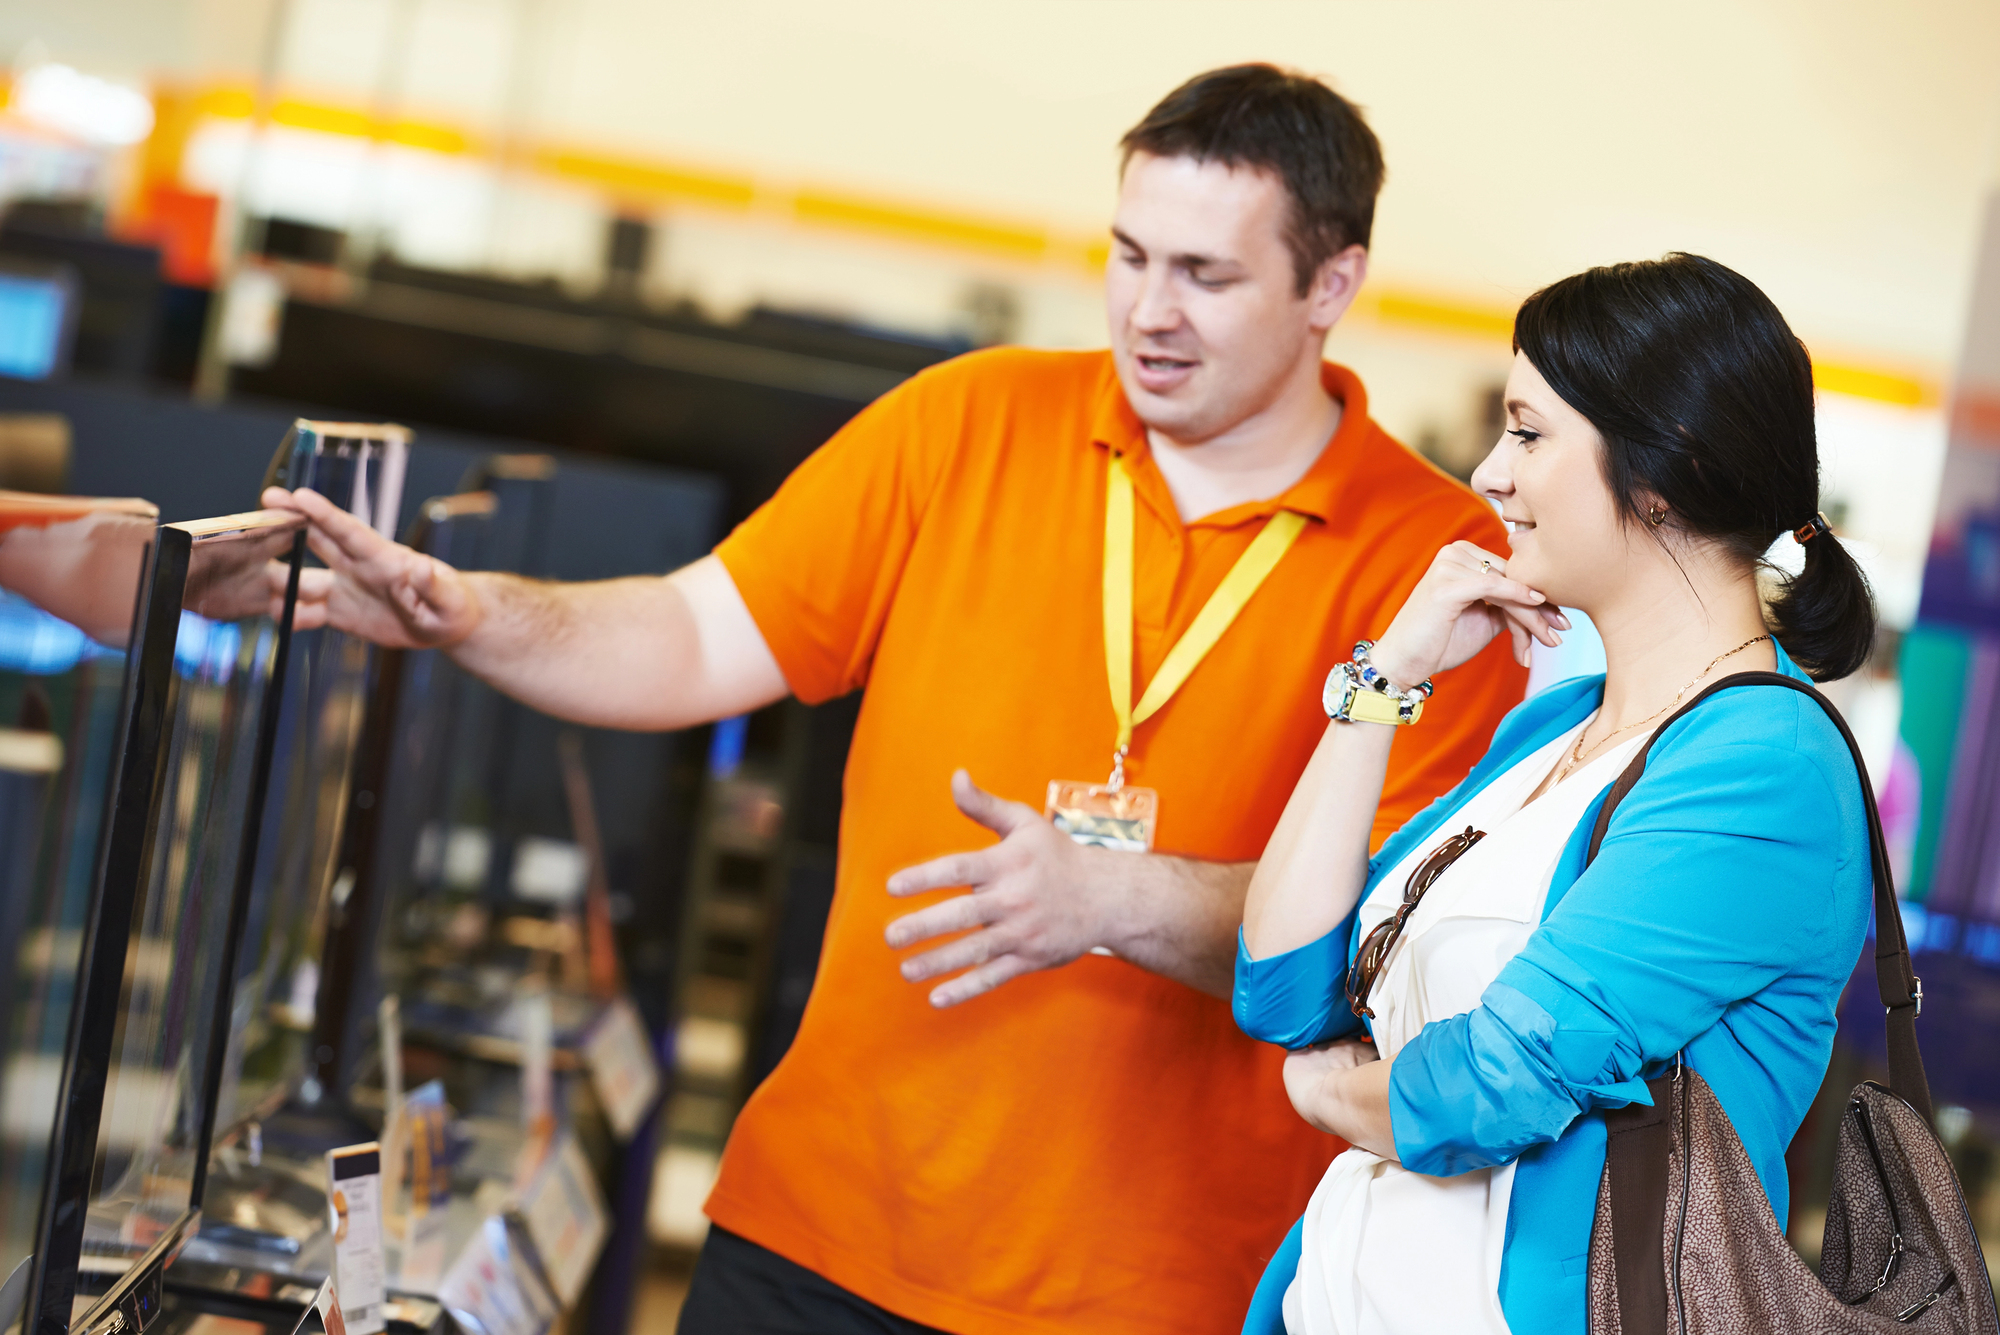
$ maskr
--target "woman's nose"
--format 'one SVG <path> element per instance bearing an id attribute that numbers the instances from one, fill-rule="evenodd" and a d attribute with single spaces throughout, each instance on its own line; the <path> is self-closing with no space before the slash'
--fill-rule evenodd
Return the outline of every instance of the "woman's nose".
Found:
<path id="1" fill-rule="evenodd" d="M 1513 493 L 1512 479 L 1505 460 L 1508 439 L 1504 434 L 1472 474 L 1470 484 L 1477 493 L 1495 501 L 1503 500 Z"/>

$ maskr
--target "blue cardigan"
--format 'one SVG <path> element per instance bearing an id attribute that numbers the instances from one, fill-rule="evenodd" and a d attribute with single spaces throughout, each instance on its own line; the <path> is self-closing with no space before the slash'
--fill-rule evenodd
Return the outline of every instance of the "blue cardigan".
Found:
<path id="1" fill-rule="evenodd" d="M 1517 1161 L 1498 1296 L 1513 1331 L 1581 1335 L 1585 1330 L 1586 1264 L 1606 1137 L 1597 1109 L 1651 1102 L 1645 1084 L 1683 1050 L 1727 1110 L 1780 1222 L 1789 1206 L 1783 1154 L 1822 1082 L 1835 1032 L 1837 999 L 1862 946 L 1871 906 L 1871 869 L 1860 781 L 1842 736 L 1814 701 L 1787 690 L 1738 688 L 1711 698 L 1678 722 L 1653 746 L 1644 777 L 1617 807 L 1596 861 L 1584 871 L 1585 849 L 1609 785 L 1587 808 L 1558 861 L 1539 928 L 1468 1013 L 1428 1024 L 1396 1057 L 1389 1092 L 1397 1157 L 1410 1170 L 1441 1176 Z M 1359 1032 L 1343 995 L 1343 976 L 1357 945 L 1354 912 L 1326 936 L 1284 954 L 1253 961 L 1239 942 L 1233 1005 L 1238 1024 L 1253 1037 L 1292 1049 Z M 1369 864 L 1369 888 L 1497 775 L 1582 720 L 1601 703 L 1603 676 L 1561 682 L 1521 704 L 1503 720 L 1486 755 L 1463 782 L 1392 835 Z M 1245 1335 L 1282 1335 L 1281 1297 L 1299 1267 L 1301 1226 L 1295 1224 L 1257 1286 Z M 1780 649 L 1779 671 L 1805 676 Z"/>

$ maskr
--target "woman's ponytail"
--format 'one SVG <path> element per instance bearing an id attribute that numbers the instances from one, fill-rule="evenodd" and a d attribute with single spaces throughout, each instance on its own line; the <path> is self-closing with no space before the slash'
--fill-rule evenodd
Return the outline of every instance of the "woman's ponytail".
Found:
<path id="1" fill-rule="evenodd" d="M 1775 636 L 1790 656 L 1817 681 L 1834 680 L 1851 674 L 1865 664 L 1874 643 L 1877 618 L 1871 591 L 1862 570 L 1836 536 L 1818 520 L 1797 531 L 1805 536 L 1803 571 L 1785 580 L 1767 607 Z"/>

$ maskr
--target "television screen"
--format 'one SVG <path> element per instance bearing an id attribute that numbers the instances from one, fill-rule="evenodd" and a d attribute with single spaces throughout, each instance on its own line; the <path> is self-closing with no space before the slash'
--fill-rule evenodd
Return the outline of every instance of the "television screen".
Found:
<path id="1" fill-rule="evenodd" d="M 101 892 L 82 956 L 79 1004 L 56 1146 L 55 1193 L 64 1198 L 75 1188 L 88 1205 L 81 1227 L 58 1215 L 35 1300 L 39 1318 L 67 1321 L 154 1271 L 192 1221 L 191 1205 L 200 1198 L 228 1018 L 228 985 L 253 863 L 289 629 L 278 612 L 302 548 L 300 518 L 285 512 L 260 512 L 158 528 L 132 651 L 134 667 Z"/>
<path id="2" fill-rule="evenodd" d="M 231 1037 L 223 1072 L 216 1134 L 223 1143 L 247 1120 L 268 1118 L 298 1089 L 307 1072 L 328 899 L 344 899 L 353 873 L 340 865 L 356 751 L 374 654 L 368 644 L 324 627 L 300 633 L 293 640 L 274 745 L 272 769 L 232 1003 Z M 358 516 L 391 523 L 399 510 L 409 432 L 393 425 L 347 424 L 299 420 L 279 448 L 270 479 L 288 486 L 309 486 Z M 246 1183 L 250 1205 L 231 1194 L 228 1206 L 246 1228 L 265 1225 L 253 1202 L 269 1195 L 268 1183 Z M 312 1146 L 308 1155 L 315 1165 L 325 1146 Z M 213 1214 L 220 1203 L 212 1194 L 205 1204 Z M 211 1193 L 225 1184 L 212 1177 Z M 226 1164 L 215 1171 L 233 1177 Z"/>
<path id="3" fill-rule="evenodd" d="M 77 302 L 77 289 L 73 273 L 65 266 L 0 263 L 0 375 L 33 380 L 46 379 L 67 369 Z"/>
<path id="4" fill-rule="evenodd" d="M 100 502 L 0 493 L 0 1329 L 9 1328 L 21 1309 L 44 1201 L 56 1107 L 85 921 L 98 866 L 123 712 L 126 653 L 144 561 L 155 527 L 152 507 L 142 502 Z"/>

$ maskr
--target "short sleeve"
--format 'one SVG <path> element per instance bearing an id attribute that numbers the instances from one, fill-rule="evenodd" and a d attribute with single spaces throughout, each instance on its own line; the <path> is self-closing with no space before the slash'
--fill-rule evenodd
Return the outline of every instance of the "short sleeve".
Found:
<path id="1" fill-rule="evenodd" d="M 905 382 L 868 406 L 798 467 L 778 491 L 715 548 L 795 695 L 809 704 L 841 696 L 865 685 L 879 638 L 935 486 L 957 437 L 955 415 L 932 411 L 937 370 Z"/>

